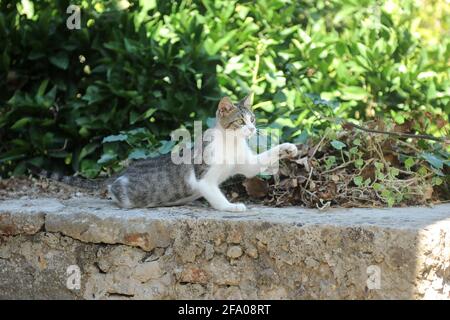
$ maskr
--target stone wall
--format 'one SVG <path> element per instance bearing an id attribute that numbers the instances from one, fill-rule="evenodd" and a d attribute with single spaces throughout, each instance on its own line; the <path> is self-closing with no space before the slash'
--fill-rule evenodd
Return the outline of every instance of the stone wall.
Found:
<path id="1" fill-rule="evenodd" d="M 182 207 L 130 210 L 118 209 L 105 200 L 79 198 L 61 201 L 55 199 L 13 200 L 0 202 L 0 299 L 22 298 L 55 299 L 226 299 L 416 299 L 430 298 L 450 299 L 450 204 L 440 205 L 433 208 L 360 209 L 332 209 L 324 212 L 310 209 L 253 207 L 247 212 L 238 214 L 219 212 L 201 207 Z M 80 287 L 76 289 L 78 270 Z"/>

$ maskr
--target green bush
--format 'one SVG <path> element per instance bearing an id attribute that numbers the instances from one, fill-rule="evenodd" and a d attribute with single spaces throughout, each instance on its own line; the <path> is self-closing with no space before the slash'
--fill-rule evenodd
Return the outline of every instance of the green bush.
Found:
<path id="1" fill-rule="evenodd" d="M 316 134 L 329 124 L 315 117 L 310 109 L 318 105 L 310 100 L 330 100 L 334 115 L 345 118 L 368 119 L 378 116 L 394 118 L 399 124 L 414 118 L 413 129 L 442 136 L 448 128 L 448 115 L 450 111 L 450 42 L 444 33 L 435 35 L 436 44 L 431 46 L 421 36 L 417 28 L 420 9 L 411 1 L 402 1 L 402 10 L 377 1 L 309 1 L 261 0 L 255 2 L 219 1 L 181 1 L 174 3 L 166 1 L 0 1 L 0 176 L 24 174 L 27 162 L 54 170 L 79 171 L 90 178 L 98 175 L 102 169 L 117 169 L 121 159 L 151 156 L 170 151 L 169 132 L 181 126 L 191 129 L 194 118 L 206 121 L 212 116 L 219 97 L 228 94 L 237 99 L 253 89 L 259 124 L 282 129 L 283 140 L 304 141 L 305 133 Z M 66 29 L 68 3 L 81 5 L 82 26 L 80 30 Z"/>

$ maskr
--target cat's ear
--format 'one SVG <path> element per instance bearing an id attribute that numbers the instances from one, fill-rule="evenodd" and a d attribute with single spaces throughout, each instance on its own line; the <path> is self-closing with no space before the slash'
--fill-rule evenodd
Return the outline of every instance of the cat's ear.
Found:
<path id="1" fill-rule="evenodd" d="M 225 97 L 221 99 L 218 106 L 218 112 L 220 116 L 225 116 L 229 114 L 235 107 L 229 97 Z"/>
<path id="2" fill-rule="evenodd" d="M 250 92 L 248 95 L 239 102 L 240 105 L 250 110 L 251 110 L 253 97 L 253 92 Z"/>

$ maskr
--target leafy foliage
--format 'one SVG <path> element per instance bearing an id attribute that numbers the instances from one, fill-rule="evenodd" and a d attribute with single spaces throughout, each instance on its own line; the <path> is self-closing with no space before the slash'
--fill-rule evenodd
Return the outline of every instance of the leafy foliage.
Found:
<path id="1" fill-rule="evenodd" d="M 282 139 L 302 143 L 311 135 L 321 135 L 332 123 L 315 117 L 314 109 L 333 110 L 333 116 L 365 120 L 377 117 L 392 117 L 399 125 L 408 124 L 410 130 L 445 136 L 450 112 L 450 41 L 444 30 L 434 33 L 427 32 L 432 21 L 413 1 L 326 1 L 322 0 L 290 1 L 285 0 L 245 2 L 219 0 L 187 1 L 45 1 L 0 1 L 0 82 L 0 176 L 24 174 L 27 162 L 55 170 L 78 171 L 93 178 L 103 170 L 118 170 L 123 159 L 145 157 L 167 152 L 172 145 L 167 140 L 171 131 L 183 125 L 191 130 L 193 118 L 208 122 L 221 95 L 227 94 L 237 99 L 253 89 L 259 125 L 281 130 Z M 66 29 L 68 3 L 81 5 L 82 26 L 80 30 Z M 439 166 L 436 153 L 427 151 L 421 155 L 424 160 Z M 440 26 L 449 26 L 448 15 L 442 14 Z"/>
<path id="2" fill-rule="evenodd" d="M 258 177 L 242 181 L 236 178 L 224 187 L 232 199 L 241 200 L 248 198 L 274 206 L 299 205 L 322 209 L 337 205 L 344 207 L 371 207 L 419 205 L 450 199 L 450 153 L 445 150 L 440 143 L 431 143 L 419 140 L 407 142 L 391 135 L 380 135 L 357 130 L 342 131 L 337 133 L 331 129 L 327 129 L 323 136 L 309 139 L 306 144 L 298 145 L 300 152 L 299 157 L 283 161 L 277 175 L 263 179 Z M 377 130 L 381 127 L 391 129 L 396 125 L 390 121 L 377 120 L 366 124 Z"/>

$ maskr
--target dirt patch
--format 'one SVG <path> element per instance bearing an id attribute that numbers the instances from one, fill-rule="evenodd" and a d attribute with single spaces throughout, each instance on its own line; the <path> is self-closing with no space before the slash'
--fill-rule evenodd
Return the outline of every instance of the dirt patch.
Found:
<path id="1" fill-rule="evenodd" d="M 0 200 L 17 199 L 30 199 L 46 197 L 50 197 L 64 200 L 75 197 L 88 196 L 105 197 L 105 194 L 91 192 L 52 181 L 47 179 L 30 177 L 19 177 L 21 178 L 0 179 Z"/>

